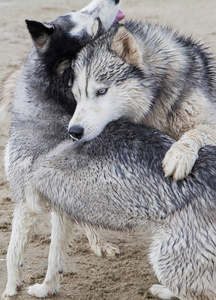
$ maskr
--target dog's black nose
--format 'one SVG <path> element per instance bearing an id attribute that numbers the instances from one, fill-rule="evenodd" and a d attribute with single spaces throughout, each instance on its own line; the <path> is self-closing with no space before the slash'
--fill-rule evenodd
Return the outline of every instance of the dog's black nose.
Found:
<path id="1" fill-rule="evenodd" d="M 75 139 L 80 140 L 82 137 L 84 132 L 84 128 L 78 125 L 73 125 L 75 126 L 71 126 L 69 129 L 69 131 L 68 131 L 71 136 Z"/>
<path id="2" fill-rule="evenodd" d="M 115 4 L 118 4 L 120 0 L 115 0 Z"/>

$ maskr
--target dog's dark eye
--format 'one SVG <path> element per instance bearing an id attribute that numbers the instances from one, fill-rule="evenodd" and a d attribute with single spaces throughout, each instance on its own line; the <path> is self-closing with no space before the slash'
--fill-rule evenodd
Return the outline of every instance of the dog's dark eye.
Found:
<path id="1" fill-rule="evenodd" d="M 100 96 L 106 94 L 108 90 L 108 88 L 104 88 L 97 91 L 97 96 Z"/>

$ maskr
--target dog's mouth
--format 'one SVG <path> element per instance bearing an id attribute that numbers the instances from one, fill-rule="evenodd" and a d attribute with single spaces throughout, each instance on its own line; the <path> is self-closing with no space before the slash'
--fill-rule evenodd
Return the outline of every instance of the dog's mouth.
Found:
<path id="1" fill-rule="evenodd" d="M 122 20 L 126 17 L 125 16 L 122 12 L 121 10 L 118 10 L 115 20 L 114 19 L 113 25 Z"/>

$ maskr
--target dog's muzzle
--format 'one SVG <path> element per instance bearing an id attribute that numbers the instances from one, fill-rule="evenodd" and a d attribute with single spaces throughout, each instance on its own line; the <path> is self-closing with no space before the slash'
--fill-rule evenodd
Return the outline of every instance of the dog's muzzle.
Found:
<path id="1" fill-rule="evenodd" d="M 71 126 L 68 131 L 68 132 L 71 136 L 73 138 L 76 140 L 80 140 L 83 136 L 84 132 L 84 128 L 78 125 L 73 125 L 75 126 Z"/>

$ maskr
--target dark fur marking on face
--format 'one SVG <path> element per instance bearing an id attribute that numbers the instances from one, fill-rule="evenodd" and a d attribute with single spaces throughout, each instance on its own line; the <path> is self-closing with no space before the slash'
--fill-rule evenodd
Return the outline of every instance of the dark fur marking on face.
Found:
<path id="1" fill-rule="evenodd" d="M 60 64 L 66 60 L 68 60 L 69 66 L 76 57 L 79 50 L 89 42 L 91 38 L 89 36 L 85 31 L 82 31 L 79 36 L 73 36 L 70 32 L 76 25 L 69 14 L 68 16 L 62 16 L 50 23 L 43 23 L 35 21 L 26 21 L 30 33 L 34 41 L 41 39 L 41 48 L 46 42 L 47 45 L 44 51 L 40 50 L 40 44 L 38 50 L 38 72 L 44 72 L 44 78 L 46 78 L 46 82 L 44 82 L 44 88 L 49 99 L 58 103 L 70 113 L 73 114 L 76 107 L 76 103 L 72 94 L 71 89 L 74 77 L 71 68 L 63 70 L 59 75 L 58 69 Z M 36 77 L 41 75 L 37 75 L 37 67 L 34 73 Z M 44 42 L 42 38 L 46 35 Z"/>

